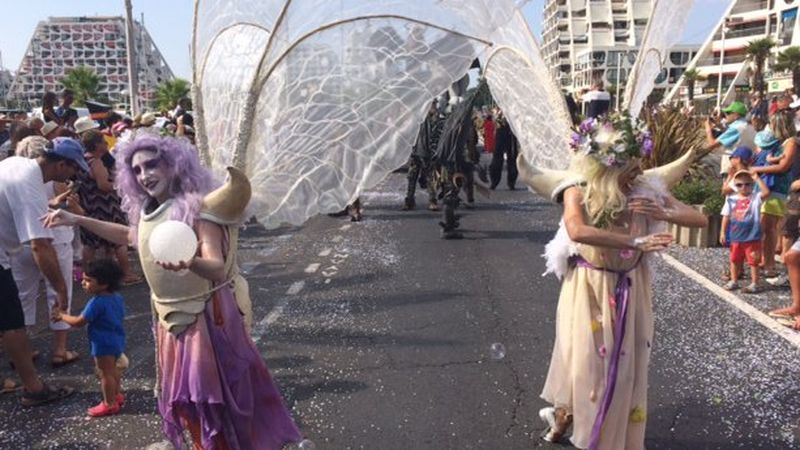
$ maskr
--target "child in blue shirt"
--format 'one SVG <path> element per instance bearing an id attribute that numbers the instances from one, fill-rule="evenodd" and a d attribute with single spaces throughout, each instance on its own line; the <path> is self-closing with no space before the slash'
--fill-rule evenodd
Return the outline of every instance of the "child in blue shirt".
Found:
<path id="1" fill-rule="evenodd" d="M 120 268 L 110 259 L 95 260 L 85 268 L 82 279 L 82 288 L 92 296 L 80 316 L 71 316 L 59 311 L 54 312 L 53 320 L 61 320 L 73 326 L 82 326 L 88 323 L 88 334 L 91 347 L 91 352 L 94 357 L 104 399 L 97 405 L 88 409 L 88 415 L 94 417 L 112 415 L 118 413 L 125 399 L 120 389 L 121 371 L 127 367 L 127 359 L 123 352 L 125 348 L 125 334 L 123 323 L 125 313 L 122 297 L 116 292 L 120 286 L 124 275 Z"/>
<path id="2" fill-rule="evenodd" d="M 727 196 L 722 211 L 722 223 L 720 237 L 720 241 L 722 245 L 730 244 L 730 263 L 731 279 L 724 287 L 729 290 L 739 289 L 738 282 L 739 274 L 737 268 L 746 260 L 751 270 L 751 284 L 741 290 L 746 293 L 756 293 L 759 289 L 759 265 L 761 258 L 761 239 L 760 216 L 762 202 L 770 195 L 769 189 L 757 173 L 746 170 L 739 170 L 732 178 L 736 192 Z M 727 237 L 725 231 L 730 226 Z M 754 188 L 755 183 L 758 188 Z"/>

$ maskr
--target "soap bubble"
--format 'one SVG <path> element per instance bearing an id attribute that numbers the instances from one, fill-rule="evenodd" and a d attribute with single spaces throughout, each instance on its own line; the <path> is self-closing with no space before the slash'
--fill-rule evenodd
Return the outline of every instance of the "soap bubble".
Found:
<path id="1" fill-rule="evenodd" d="M 312 441 L 308 439 L 303 439 L 298 446 L 298 450 L 314 450 L 316 449 L 315 445 Z"/>
<path id="2" fill-rule="evenodd" d="M 196 254 L 198 242 L 194 230 L 188 225 L 181 221 L 169 220 L 156 226 L 152 231 L 149 237 L 149 249 L 154 259 L 157 261 L 174 264 L 184 261 L 188 261 Z"/>
<path id="3" fill-rule="evenodd" d="M 506 354 L 506 349 L 504 345 L 500 343 L 493 343 L 490 347 L 490 357 L 494 360 L 500 360 L 504 358 Z"/>

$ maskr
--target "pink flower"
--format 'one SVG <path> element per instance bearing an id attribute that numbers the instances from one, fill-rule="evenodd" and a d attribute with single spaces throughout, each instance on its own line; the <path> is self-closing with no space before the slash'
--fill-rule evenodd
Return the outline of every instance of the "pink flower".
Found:
<path id="1" fill-rule="evenodd" d="M 599 355 L 603 358 L 605 358 L 607 354 L 607 351 L 605 346 L 603 344 L 598 350 Z"/>
<path id="2" fill-rule="evenodd" d="M 619 254 L 622 259 L 631 259 L 634 255 L 635 254 L 634 250 L 630 249 L 622 249 L 624 250 L 620 250 Z"/>
<path id="3" fill-rule="evenodd" d="M 612 295 L 610 295 L 608 301 L 611 308 L 611 309 L 616 310 L 616 300 L 614 296 Z"/>

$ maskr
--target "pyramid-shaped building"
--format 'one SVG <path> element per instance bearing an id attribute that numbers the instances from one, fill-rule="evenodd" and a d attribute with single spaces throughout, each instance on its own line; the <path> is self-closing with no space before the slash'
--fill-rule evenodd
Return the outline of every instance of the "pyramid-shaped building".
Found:
<path id="1" fill-rule="evenodd" d="M 47 91 L 60 92 L 63 88 L 60 81 L 71 69 L 82 66 L 93 69 L 100 78 L 99 95 L 106 97 L 112 102 L 127 102 L 126 92 L 128 87 L 127 49 L 124 17 L 52 17 L 38 23 L 8 93 L 8 98 L 26 102 L 32 105 L 40 105 L 43 94 Z M 152 105 L 155 100 L 157 86 L 163 81 L 173 78 L 172 72 L 147 31 L 141 23 L 134 21 L 134 40 L 137 58 L 139 96 L 143 105 Z"/>

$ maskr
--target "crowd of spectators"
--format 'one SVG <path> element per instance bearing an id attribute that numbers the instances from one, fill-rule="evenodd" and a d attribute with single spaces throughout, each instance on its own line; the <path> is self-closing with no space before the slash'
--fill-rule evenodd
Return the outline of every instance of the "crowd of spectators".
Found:
<path id="1" fill-rule="evenodd" d="M 83 116 L 73 107 L 74 95 L 67 89 L 58 94 L 47 92 L 42 98 L 40 111 L 33 113 L 20 112 L 0 115 L 0 274 L 0 325 L 5 351 L 21 381 L 4 379 L 0 392 L 23 390 L 20 400 L 24 405 L 35 406 L 59 400 L 72 394 L 74 390 L 63 384 L 41 381 L 33 362 L 39 353 L 32 350 L 27 328 L 36 325 L 38 300 L 44 296 L 49 313 L 47 323 L 52 333 L 52 345 L 49 357 L 52 368 L 58 368 L 81 359 L 81 352 L 68 346 L 67 331 L 73 326 L 88 324 L 92 352 L 102 381 L 103 401 L 87 411 L 91 417 L 117 413 L 125 397 L 118 388 L 124 345 L 121 298 L 116 292 L 119 287 L 144 281 L 129 262 L 129 247 L 112 244 L 84 230 L 78 232 L 69 227 L 45 229 L 40 219 L 50 209 L 64 208 L 73 213 L 123 224 L 127 223 L 114 183 L 115 166 L 114 151 L 116 143 L 130 138 L 130 133 L 148 133 L 182 135 L 193 141 L 191 103 L 183 98 L 174 110 L 160 114 L 148 112 L 130 118 L 112 111 L 96 116 Z M 88 293 L 94 296 L 81 314 L 72 316 L 73 282 L 79 282 Z M 111 335 L 97 331 L 113 322 L 114 357 L 110 359 L 95 351 L 99 348 L 110 348 L 106 338 Z"/>

